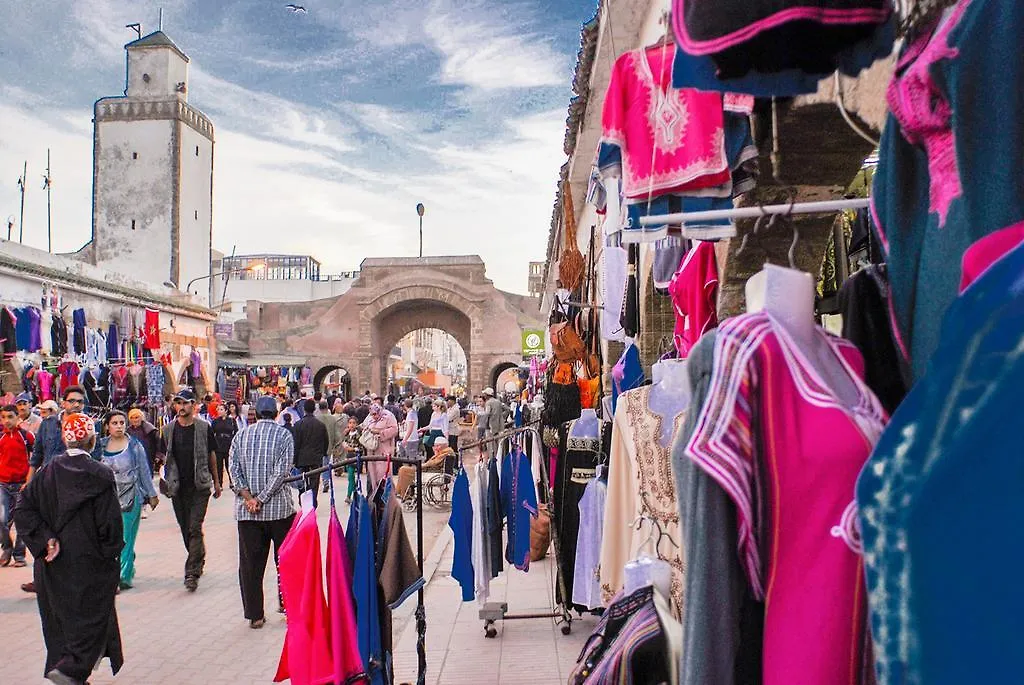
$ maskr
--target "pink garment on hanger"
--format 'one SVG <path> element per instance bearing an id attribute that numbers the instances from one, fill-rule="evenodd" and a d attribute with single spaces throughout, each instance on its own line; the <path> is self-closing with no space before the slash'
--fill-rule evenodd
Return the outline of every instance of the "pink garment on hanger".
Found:
<path id="1" fill-rule="evenodd" d="M 352 575 L 345 536 L 333 504 L 330 515 L 327 548 L 327 590 L 331 635 L 330 645 L 333 659 L 333 682 L 351 684 L 369 682 L 360 656 L 352 584 Z"/>
<path id="2" fill-rule="evenodd" d="M 53 389 L 54 379 L 54 375 L 49 372 L 41 369 L 36 376 L 38 383 L 40 392 L 40 396 L 43 401 L 54 399 Z"/>
<path id="3" fill-rule="evenodd" d="M 670 282 L 668 290 L 676 317 L 674 331 L 674 343 L 680 358 L 685 358 L 693 347 L 706 332 L 717 325 L 716 309 L 718 284 L 718 272 L 714 244 L 709 242 L 697 241 L 695 245 L 685 256 L 682 263 Z"/>
<path id="4" fill-rule="evenodd" d="M 319 685 L 334 682 L 331 652 L 331 627 L 324 595 L 319 531 L 315 512 L 300 513 L 282 545 L 279 553 L 278 572 L 287 615 L 287 630 L 275 682 L 291 679 L 293 685 Z"/>
<path id="5" fill-rule="evenodd" d="M 1014 249 L 1024 241 L 1024 222 L 1020 222 L 990 234 L 974 243 L 966 250 L 962 259 L 962 276 L 960 284 L 960 292 L 962 292 L 991 266 L 1009 252 Z"/>
<path id="6" fill-rule="evenodd" d="M 719 186 L 730 181 L 731 174 L 726 153 L 722 94 L 670 87 L 675 46 L 671 44 L 623 53 L 615 62 L 609 84 L 602 116 L 602 143 L 617 146 L 621 152 L 623 194 L 628 198 L 646 198 L 651 191 L 656 196 Z"/>

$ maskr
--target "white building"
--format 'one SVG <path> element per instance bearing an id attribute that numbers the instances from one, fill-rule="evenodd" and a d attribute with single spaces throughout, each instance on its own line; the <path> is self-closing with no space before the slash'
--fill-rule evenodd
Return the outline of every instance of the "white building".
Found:
<path id="1" fill-rule="evenodd" d="M 211 267 L 214 276 L 211 288 L 211 307 L 221 312 L 220 321 L 232 322 L 245 318 L 247 301 L 274 302 L 304 302 L 335 297 L 348 291 L 359 272 L 348 272 L 337 274 L 321 274 L 320 262 L 310 255 L 256 254 L 225 256 L 215 250 Z"/>
<path id="2" fill-rule="evenodd" d="M 94 265 L 148 282 L 170 282 L 194 294 L 202 294 L 202 305 L 208 293 L 211 256 L 214 127 L 208 118 L 188 103 L 188 57 L 160 30 L 125 45 L 127 56 L 126 90 L 123 96 L 101 98 L 94 105 L 93 217 L 91 242 L 75 255 Z"/>

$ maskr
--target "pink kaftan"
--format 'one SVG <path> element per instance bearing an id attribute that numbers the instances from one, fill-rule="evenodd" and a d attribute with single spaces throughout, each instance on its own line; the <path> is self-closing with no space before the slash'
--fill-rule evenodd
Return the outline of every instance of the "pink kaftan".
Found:
<path id="1" fill-rule="evenodd" d="M 668 287 L 676 317 L 674 331 L 674 343 L 680 358 L 688 356 L 690 350 L 707 331 L 717 325 L 716 309 L 718 284 L 718 273 L 714 243 L 697 241 L 695 245 L 685 256 L 679 268 L 673 277 Z"/>
<path id="2" fill-rule="evenodd" d="M 708 397 L 686 449 L 687 455 L 719 484 L 736 504 L 740 555 L 754 595 L 766 603 L 763 645 L 763 685 L 860 685 L 871 680 L 872 666 L 867 645 L 865 588 L 854 494 L 856 480 L 882 430 L 886 417 L 880 403 L 862 381 L 863 361 L 855 347 L 818 329 L 860 393 L 856 407 L 844 407 L 782 326 L 764 312 L 731 318 L 720 326 L 715 345 L 714 367 Z"/>
<path id="3" fill-rule="evenodd" d="M 331 650 L 333 661 L 334 682 L 350 685 L 368 682 L 359 650 L 352 585 L 352 576 L 345 537 L 333 504 L 330 515 L 327 548 L 327 590 L 330 621 Z"/>
<path id="4" fill-rule="evenodd" d="M 281 682 L 290 678 L 294 685 L 316 685 L 334 682 L 331 652 L 331 628 L 324 596 L 320 541 L 315 510 L 298 516 L 279 551 L 278 572 L 287 615 L 287 628 L 284 645 L 274 681 Z"/>
<path id="5" fill-rule="evenodd" d="M 617 146 L 621 153 L 623 194 L 630 199 L 646 198 L 651 191 L 656 196 L 670 193 L 684 194 L 729 183 L 731 176 L 725 145 L 722 94 L 669 87 L 675 46 L 671 44 L 624 53 L 615 61 L 602 114 L 602 144 Z"/>

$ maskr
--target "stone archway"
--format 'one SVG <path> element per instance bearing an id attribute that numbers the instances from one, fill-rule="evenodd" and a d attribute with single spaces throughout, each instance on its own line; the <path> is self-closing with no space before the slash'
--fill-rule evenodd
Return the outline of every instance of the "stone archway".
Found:
<path id="1" fill-rule="evenodd" d="M 446 332 L 456 339 L 467 357 L 467 382 L 471 382 L 473 363 L 473 322 L 465 310 L 447 301 L 405 293 L 408 299 L 402 299 L 375 312 L 370 322 L 369 350 L 370 360 L 370 378 L 377 392 L 383 392 L 387 383 L 387 359 L 392 349 L 408 333 L 422 329 L 436 329 Z M 468 305 L 459 301 L 459 305 Z M 471 305 L 465 308 L 472 310 Z"/>
<path id="2" fill-rule="evenodd" d="M 324 392 L 323 386 L 328 377 L 332 372 L 339 371 L 345 372 L 341 379 L 339 390 L 340 394 L 347 400 L 352 399 L 351 374 L 345 366 L 340 364 L 331 364 L 329 363 L 322 366 L 314 373 L 313 380 L 314 392 Z"/>
<path id="3" fill-rule="evenodd" d="M 509 360 L 498 363 L 492 369 L 489 378 L 489 386 L 499 393 L 503 391 L 503 388 L 500 388 L 498 380 L 503 373 L 510 369 L 518 369 L 521 365 L 521 361 L 513 361 Z"/>

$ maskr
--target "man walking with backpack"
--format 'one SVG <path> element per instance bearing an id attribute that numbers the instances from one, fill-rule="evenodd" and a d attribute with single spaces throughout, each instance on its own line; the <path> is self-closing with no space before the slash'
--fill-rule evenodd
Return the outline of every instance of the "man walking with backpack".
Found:
<path id="1" fill-rule="evenodd" d="M 29 476 L 29 461 L 34 441 L 32 433 L 19 426 L 21 420 L 16 405 L 6 405 L 0 408 L 0 422 L 2 429 L 0 436 L 0 550 L 0 566 L 8 566 L 12 560 L 15 567 L 25 567 L 26 546 L 19 533 L 16 541 L 11 532 L 14 510 Z"/>

